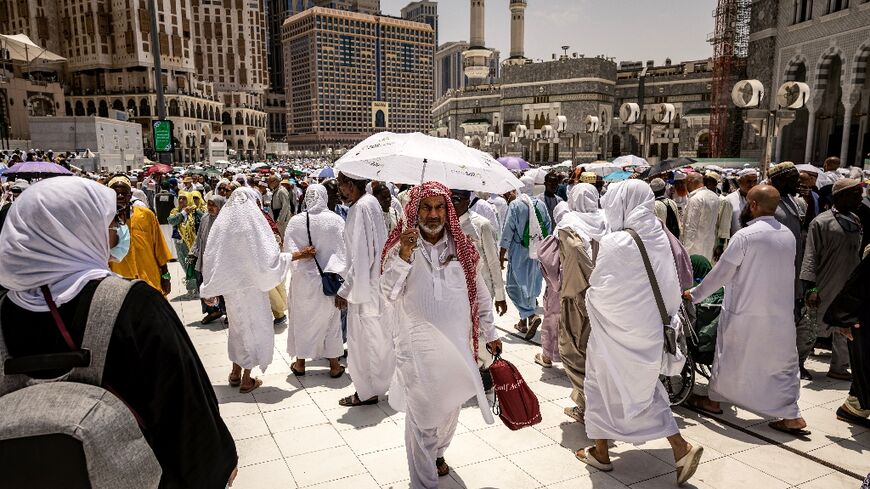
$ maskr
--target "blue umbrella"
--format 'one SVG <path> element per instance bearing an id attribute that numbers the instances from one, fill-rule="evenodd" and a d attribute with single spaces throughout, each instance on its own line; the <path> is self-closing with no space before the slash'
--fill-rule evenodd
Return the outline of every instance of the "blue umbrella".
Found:
<path id="1" fill-rule="evenodd" d="M 320 178 L 335 178 L 335 174 L 333 168 L 329 167 L 325 167 L 318 172 L 317 177 Z"/>
<path id="2" fill-rule="evenodd" d="M 603 178 L 604 182 L 616 182 L 626 180 L 630 178 L 634 174 L 631 172 L 622 171 L 618 172 L 615 172 L 608 175 Z"/>

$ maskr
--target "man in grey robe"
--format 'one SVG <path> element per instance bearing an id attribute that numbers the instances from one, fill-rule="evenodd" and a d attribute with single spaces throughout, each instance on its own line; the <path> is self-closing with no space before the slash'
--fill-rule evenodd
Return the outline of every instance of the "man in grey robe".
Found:
<path id="1" fill-rule="evenodd" d="M 804 337 L 804 348 L 812 349 L 816 334 L 823 336 L 831 335 L 833 327 L 822 320 L 826 311 L 860 262 L 861 256 L 862 228 L 855 212 L 860 207 L 862 199 L 860 181 L 846 178 L 836 181 L 832 190 L 833 208 L 818 215 L 809 226 L 805 254 L 803 258 L 800 276 L 807 290 L 806 301 L 808 306 L 817 308 L 817 317 L 825 330 Z M 832 358 L 827 376 L 839 380 L 851 380 L 849 369 L 848 343 L 844 336 L 836 334 L 832 338 Z M 801 345 L 799 336 L 799 351 Z"/>

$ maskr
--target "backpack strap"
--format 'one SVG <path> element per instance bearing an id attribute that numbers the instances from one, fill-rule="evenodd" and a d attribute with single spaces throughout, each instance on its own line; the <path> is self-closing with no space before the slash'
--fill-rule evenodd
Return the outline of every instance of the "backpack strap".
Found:
<path id="1" fill-rule="evenodd" d="M 138 281 L 129 281 L 117 276 L 108 276 L 98 285 L 91 302 L 81 348 L 89 350 L 91 359 L 89 367 L 75 368 L 71 371 L 69 380 L 93 385 L 100 386 L 108 348 L 116 320 L 122 305 L 130 289 Z"/>
<path id="2" fill-rule="evenodd" d="M 661 318 L 662 324 L 667 326 L 671 323 L 665 307 L 658 282 L 652 268 L 651 263 L 644 244 L 637 232 L 632 229 L 624 229 L 632 237 L 639 249 L 648 277 Z"/>
<path id="3" fill-rule="evenodd" d="M 8 351 L 4 336 L 2 332 L 2 324 L 0 324 L 0 396 L 4 395 L 19 389 L 26 385 L 26 380 L 23 376 L 13 375 L 7 375 L 5 372 L 5 362 L 9 357 Z M 0 311 L 6 300 L 7 290 L 0 290 Z"/>

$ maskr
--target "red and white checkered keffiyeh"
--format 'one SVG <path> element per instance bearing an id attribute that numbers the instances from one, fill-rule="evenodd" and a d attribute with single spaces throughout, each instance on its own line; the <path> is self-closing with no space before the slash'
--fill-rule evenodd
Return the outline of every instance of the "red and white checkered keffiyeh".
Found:
<path id="1" fill-rule="evenodd" d="M 423 199 L 436 196 L 443 196 L 447 206 L 447 217 L 446 228 L 454 242 L 457 257 L 463 269 L 465 276 L 471 313 L 473 353 L 476 362 L 479 342 L 479 310 L 477 302 L 477 268 L 479 260 L 479 253 L 470 239 L 462 230 L 456 212 L 452 203 L 450 190 L 441 183 L 431 181 L 415 187 L 410 192 L 410 199 L 405 208 L 405 216 L 393 230 L 387 239 L 382 256 L 382 272 L 389 251 L 399 244 L 402 231 L 409 228 L 415 229 L 418 225 L 418 211 L 420 203 Z"/>

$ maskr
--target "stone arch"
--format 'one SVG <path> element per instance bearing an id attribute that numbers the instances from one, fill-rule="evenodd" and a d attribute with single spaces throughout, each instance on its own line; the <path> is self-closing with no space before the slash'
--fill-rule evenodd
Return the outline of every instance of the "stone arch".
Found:
<path id="1" fill-rule="evenodd" d="M 86 109 L 86 115 L 89 116 L 95 115 L 97 111 L 95 103 L 92 99 L 87 102 Z"/>
<path id="2" fill-rule="evenodd" d="M 122 111 L 122 113 L 125 109 L 124 106 L 123 101 L 119 99 L 115 99 L 112 103 L 112 106 L 113 110 Z"/>
<path id="3" fill-rule="evenodd" d="M 146 117 L 151 115 L 151 109 L 149 100 L 146 98 L 142 98 L 140 102 L 140 108 L 139 112 L 141 116 Z"/>
<path id="4" fill-rule="evenodd" d="M 136 116 L 138 112 L 136 103 L 134 99 L 129 99 L 127 102 L 127 110 L 128 112 L 132 111 L 133 116 Z"/>
<path id="5" fill-rule="evenodd" d="M 203 117 L 202 106 L 201 104 L 197 104 L 196 107 L 196 118 L 198 119 L 202 119 Z"/>
<path id="6" fill-rule="evenodd" d="M 237 125 L 243 125 L 244 123 L 244 118 L 241 112 L 237 112 L 236 111 L 234 124 Z"/>
<path id="7" fill-rule="evenodd" d="M 823 53 L 817 63 L 816 70 L 815 83 L 813 88 L 818 91 L 823 91 L 827 88 L 831 75 L 832 68 L 835 61 L 839 61 L 841 71 L 845 71 L 846 65 L 845 58 L 841 49 L 835 46 L 833 46 Z"/>
<path id="8" fill-rule="evenodd" d="M 177 100 L 173 98 L 169 102 L 169 116 L 177 117 L 180 116 L 180 110 L 179 105 Z"/>
<path id="9" fill-rule="evenodd" d="M 73 116 L 74 112 L 71 104 L 70 101 L 65 101 L 65 115 L 68 116 Z"/>
<path id="10" fill-rule="evenodd" d="M 798 54 L 793 57 L 786 65 L 786 68 L 783 79 L 785 82 L 794 81 L 806 82 L 810 79 L 808 69 L 809 63 L 804 55 Z"/>
<path id="11" fill-rule="evenodd" d="M 75 116 L 84 116 L 85 114 L 85 110 L 83 102 L 80 100 L 75 102 L 75 107 L 74 112 Z"/>
<path id="12" fill-rule="evenodd" d="M 209 106 L 208 109 L 208 120 L 215 120 L 215 115 L 214 108 L 213 106 Z"/>
<path id="13" fill-rule="evenodd" d="M 237 139 L 237 147 L 239 151 L 244 150 L 244 141 L 243 139 L 239 139 L 238 141 Z"/>
<path id="14" fill-rule="evenodd" d="M 695 136 L 694 141 L 694 148 L 697 148 L 700 142 L 701 137 L 705 134 L 709 134 L 709 129 L 705 128 L 699 131 Z"/>
<path id="15" fill-rule="evenodd" d="M 868 77 L 868 67 L 870 67 L 870 41 L 866 41 L 858 48 L 854 59 L 852 73 L 852 83 L 857 87 L 862 87 Z"/>
<path id="16" fill-rule="evenodd" d="M 707 157 L 711 157 L 711 137 L 710 133 L 708 129 L 703 129 L 705 130 L 700 131 L 696 137 L 696 147 L 695 145 L 697 156 L 700 158 Z"/>
<path id="17" fill-rule="evenodd" d="M 221 120 L 223 125 L 228 125 L 226 126 L 232 125 L 232 119 L 229 113 L 225 111 L 221 114 Z"/>
<path id="18" fill-rule="evenodd" d="M 98 110 L 97 112 L 100 117 L 108 117 L 108 103 L 104 100 L 100 100 L 98 104 Z"/>

